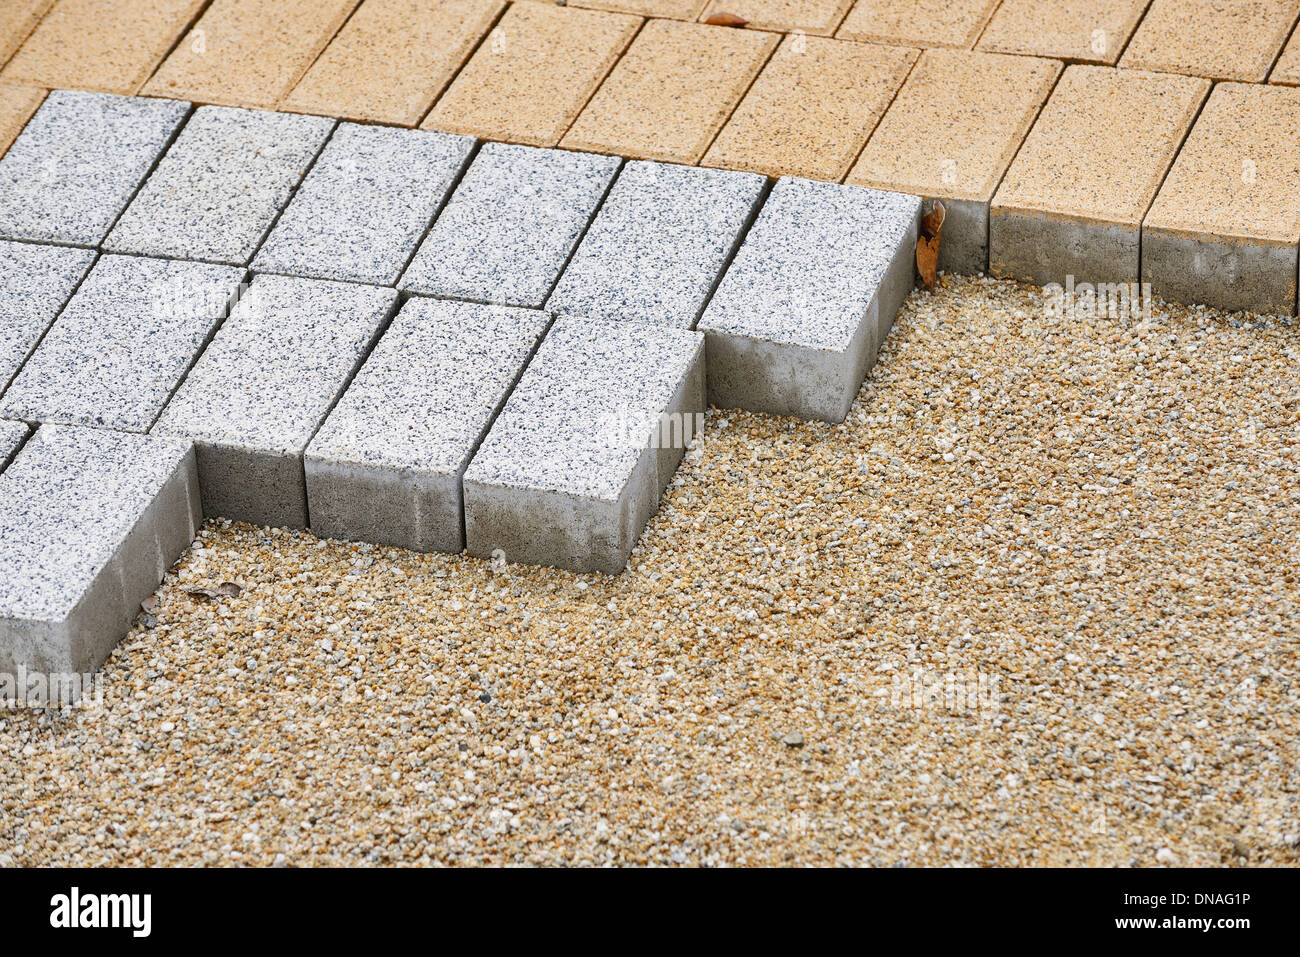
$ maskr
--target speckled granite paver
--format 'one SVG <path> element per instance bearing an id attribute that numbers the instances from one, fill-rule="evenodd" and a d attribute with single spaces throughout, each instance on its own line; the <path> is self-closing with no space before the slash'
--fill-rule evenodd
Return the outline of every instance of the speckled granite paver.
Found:
<path id="1" fill-rule="evenodd" d="M 341 123 L 257 255 L 252 266 L 257 271 L 385 285 L 395 285 L 469 157 L 475 143 L 471 138 L 414 130 Z"/>
<path id="2" fill-rule="evenodd" d="M 1264 81 L 1300 12 L 1300 0 L 1154 0 L 1128 45 L 1120 62 L 1121 67 L 1208 77 L 1219 80 Z"/>
<path id="3" fill-rule="evenodd" d="M 785 177 L 776 184 L 698 324 L 707 339 L 710 404 L 836 422 L 843 420 L 889 329 L 897 309 L 912 288 L 920 199 L 909 195 Z"/>
<path id="4" fill-rule="evenodd" d="M 130 95 L 136 94 L 204 4 L 204 0 L 59 0 L 0 74 L 0 81 L 22 83 L 49 88 L 68 88 Z"/>
<path id="5" fill-rule="evenodd" d="M 1155 295 L 1176 300 L 1265 313 L 1290 314 L 1296 311 L 1297 249 L 1300 237 L 1300 88 L 1220 83 L 1215 88 L 1147 214 L 1143 228 L 1142 275 Z"/>
<path id="6" fill-rule="evenodd" d="M 636 323 L 562 317 L 557 319 L 467 469 L 463 482 L 467 548 L 473 556 L 615 574 L 621 570 L 680 460 L 705 407 L 702 337 L 698 333 Z"/>
<path id="7" fill-rule="evenodd" d="M 785 38 L 725 125 L 703 159 L 703 165 L 760 172 L 770 176 L 793 175 L 836 181 L 843 178 L 918 57 L 917 50 L 794 35 Z"/>
<path id="8" fill-rule="evenodd" d="M 322 537 L 363 540 L 419 550 L 458 552 L 464 548 L 462 474 L 550 322 L 549 314 L 535 310 L 416 298 L 406 303 L 305 452 L 305 471 L 312 531 Z"/>
<path id="9" fill-rule="evenodd" d="M 764 187 L 764 178 L 748 173 L 712 170 L 632 160 L 624 168 L 547 304 L 550 311 L 613 320 L 629 320 L 688 329 L 692 328 L 758 206 Z"/>
<path id="10" fill-rule="evenodd" d="M 684 23 L 667 20 L 652 20 L 647 23 L 562 140 L 565 148 L 614 153 L 628 157 L 687 163 L 697 163 L 777 43 L 777 36 L 760 32 Z"/>
<path id="11" fill-rule="evenodd" d="M 49 95 L 0 162 L 0 237 L 90 246 L 99 245 L 190 111 L 188 103 L 57 90 Z"/>
<path id="12" fill-rule="evenodd" d="M 27 439 L 31 430 L 26 424 L 21 422 L 0 420 L 0 475 L 15 456 Z"/>
<path id="13" fill-rule="evenodd" d="M 504 7 L 504 0 L 365 0 L 284 101 L 285 109 L 357 120 L 411 126 L 418 124 Z"/>
<path id="14" fill-rule="evenodd" d="M 978 48 L 996 52 L 1053 57 L 1084 63 L 1115 64 L 1141 18 L 1149 0 L 1003 0 L 977 43 Z"/>
<path id="15" fill-rule="evenodd" d="M 222 320 L 243 279 L 244 269 L 209 264 L 105 255 L 99 259 L 0 400 L 0 417 L 143 432 L 149 429 L 196 356 Z"/>
<path id="16" fill-rule="evenodd" d="M 698 18 L 703 21 L 717 14 L 727 13 L 743 18 L 752 29 L 792 32 L 796 31 L 812 35 L 831 35 L 853 5 L 853 0 L 712 0 Z"/>
<path id="17" fill-rule="evenodd" d="M 631 16 L 536 3 L 514 3 L 487 37 L 424 122 L 424 127 L 537 146 L 553 146 L 558 142 L 643 23 Z"/>
<path id="18" fill-rule="evenodd" d="M 4 391 L 60 311 L 70 298 L 94 262 L 97 253 L 86 249 L 0 241 L 0 395 Z"/>
<path id="19" fill-rule="evenodd" d="M 1300 28 L 1294 31 L 1269 75 L 1269 82 L 1277 84 L 1300 85 Z"/>
<path id="20" fill-rule="evenodd" d="M 358 0 L 213 0 L 142 90 L 149 95 L 185 98 L 201 103 L 272 109 L 291 91 L 357 5 Z"/>
<path id="21" fill-rule="evenodd" d="M 408 292 L 517 306 L 541 307 L 605 194 L 621 160 L 615 157 L 505 144 L 483 145 L 457 190 L 437 220 L 401 280 L 400 288 Z"/>
<path id="22" fill-rule="evenodd" d="M 46 90 L 14 85 L 0 84 L 0 158 L 4 155 L 46 96 Z"/>
<path id="23" fill-rule="evenodd" d="M 0 477 L 0 674 L 15 676 L 20 668 L 46 676 L 90 674 L 100 666 L 135 619 L 141 602 L 156 589 L 166 573 L 193 540 L 199 521 L 194 459 L 190 443 L 93 429 L 43 425 Z"/>
<path id="24" fill-rule="evenodd" d="M 570 6 L 628 13 L 649 17 L 668 18 L 680 20 L 693 20 L 701 13 L 708 0 L 572 0 Z"/>
<path id="25" fill-rule="evenodd" d="M 1071 274 L 1078 282 L 1132 283 L 1138 281 L 1141 221 L 1209 89 L 1209 80 L 1088 66 L 1068 66 L 1002 181 L 990 207 L 990 273 L 1044 284 L 1065 282 Z"/>
<path id="26" fill-rule="evenodd" d="M 336 124 L 333 119 L 219 107 L 199 108 L 104 242 L 104 250 L 244 265 L 248 263 Z"/>
<path id="27" fill-rule="evenodd" d="M 940 47 L 970 48 L 979 37 L 998 5 L 999 0 L 857 0 L 835 35 L 840 38 L 927 48 Z"/>
<path id="28" fill-rule="evenodd" d="M 924 52 L 845 181 L 852 184 L 911 193 L 943 201 L 946 209 L 939 260 L 940 269 L 969 274 L 987 269 L 989 201 L 1062 69 L 1059 61 L 970 51 L 933 49 Z"/>
<path id="29" fill-rule="evenodd" d="M 53 4 L 53 0 L 4 0 L 0 5 L 0 66 L 7 61 L 36 27 L 41 17 Z"/>
<path id="30" fill-rule="evenodd" d="M 195 440 L 205 514 L 259 524 L 302 528 L 308 524 L 302 453 L 391 316 L 398 297 L 394 290 L 354 284 L 265 275 L 256 277 L 163 413 L 153 431 Z"/>

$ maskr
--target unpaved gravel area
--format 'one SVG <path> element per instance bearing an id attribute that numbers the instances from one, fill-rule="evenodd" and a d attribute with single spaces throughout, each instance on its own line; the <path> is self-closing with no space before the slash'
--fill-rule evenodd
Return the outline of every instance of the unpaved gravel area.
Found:
<path id="1" fill-rule="evenodd" d="M 1195 309 L 1160 309 L 1150 322 L 1045 317 L 1040 291 L 991 280 L 946 278 L 937 293 L 913 295 L 847 422 L 840 427 L 715 411 L 623 576 L 612 579 L 316 540 L 308 535 L 211 522 L 106 668 L 102 705 L 66 714 L 0 714 L 0 862 L 18 864 L 671 863 L 696 864 L 1274 864 L 1300 861 L 1300 606 L 1300 330 L 1292 325 Z M 185 591 L 231 580 L 244 592 L 208 601 Z"/>

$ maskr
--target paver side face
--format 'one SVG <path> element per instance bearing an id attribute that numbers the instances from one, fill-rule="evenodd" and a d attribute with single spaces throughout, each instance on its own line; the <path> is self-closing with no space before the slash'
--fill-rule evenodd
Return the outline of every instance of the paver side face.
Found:
<path id="1" fill-rule="evenodd" d="M 1059 61 L 987 53 L 936 49 L 925 51 L 873 134 L 846 183 L 940 197 L 988 202 L 1062 69 Z"/>
<path id="2" fill-rule="evenodd" d="M 474 144 L 471 138 L 422 131 L 346 123 L 340 125 L 256 256 L 254 270 L 386 285 L 396 282 L 467 160 Z"/>
<path id="3" fill-rule="evenodd" d="M 617 153 L 631 157 L 690 163 L 697 162 L 778 41 L 772 34 L 654 19 L 647 23 L 561 142 L 567 148 Z"/>
<path id="4" fill-rule="evenodd" d="M 272 109 L 291 90 L 348 17 L 359 0 L 214 0 L 146 85 L 143 92 L 149 95 L 186 98 L 204 103 Z"/>
<path id="5" fill-rule="evenodd" d="M 99 244 L 189 112 L 189 103 L 57 90 L 49 95 L 0 162 L 0 237 L 93 246 Z"/>
<path id="6" fill-rule="evenodd" d="M 37 25 L 41 17 L 52 5 L 55 0 L 5 0 L 0 6 L 0 64 L 4 64 L 16 51 Z"/>
<path id="7" fill-rule="evenodd" d="M 915 50 L 814 37 L 788 36 L 770 59 L 703 159 L 705 165 L 760 172 L 771 176 L 794 175 L 837 181 L 843 178 L 917 58 Z"/>
<path id="8" fill-rule="evenodd" d="M 1300 28 L 1296 28 L 1269 76 L 1269 82 L 1277 84 L 1300 85 Z"/>
<path id="9" fill-rule="evenodd" d="M 552 146 L 557 143 L 643 23 L 631 16 L 535 3 L 516 3 L 508 10 L 435 106 L 423 127 L 539 146 Z"/>
<path id="10" fill-rule="evenodd" d="M 746 19 L 748 28 L 788 32 L 797 31 L 814 35 L 830 35 L 840 23 L 852 5 L 853 0 L 712 0 L 700 15 L 701 22 L 718 13 L 728 13 Z"/>
<path id="11" fill-rule="evenodd" d="M 693 20 L 700 14 L 708 0 L 574 0 L 571 6 L 634 14 L 649 17 L 669 18 L 679 20 Z"/>
<path id="12" fill-rule="evenodd" d="M 1143 225 L 1194 238 L 1220 237 L 1294 246 L 1300 239 L 1300 124 L 1300 88 L 1224 83 L 1217 85 L 1173 165 Z"/>
<path id="13" fill-rule="evenodd" d="M 1207 80 L 1162 74 L 1084 66 L 1068 66 L 1006 174 L 992 202 L 995 209 L 1020 210 L 1090 221 L 1128 225 L 1139 225 L 1210 86 Z"/>
<path id="14" fill-rule="evenodd" d="M 93 250 L 12 242 L 0 242 L 0 396 L 4 391 L 93 264 L 96 254 Z"/>
<path id="15" fill-rule="evenodd" d="M 242 269 L 209 264 L 106 255 L 98 261 L 0 401 L 1 417 L 146 432 L 225 313 L 244 274 Z"/>
<path id="16" fill-rule="evenodd" d="M 934 47 L 971 48 L 997 7 L 999 0 L 858 0 L 835 35 L 840 38 L 929 48 Z"/>
<path id="17" fill-rule="evenodd" d="M 202 107 L 194 115 L 116 225 L 104 247 L 111 251 L 240 264 L 247 264 L 336 123 L 333 119 L 219 107 Z"/>
<path id="18" fill-rule="evenodd" d="M 284 109 L 408 126 L 417 125 L 506 4 L 501 0 L 365 0 L 284 101 Z"/>
<path id="19" fill-rule="evenodd" d="M 201 8 L 206 0 L 58 0 L 0 75 L 1 81 L 25 83 L 52 88 L 71 88 L 123 94 L 136 93 Z"/>
<path id="20" fill-rule="evenodd" d="M 0 86 L 0 158 L 4 155 L 45 98 L 47 90 L 4 84 Z"/>
<path id="21" fill-rule="evenodd" d="M 1114 64 L 1143 15 L 1149 0 L 1003 0 L 977 44 L 978 48 L 996 52 L 1035 55 L 1088 63 Z"/>
<path id="22" fill-rule="evenodd" d="M 1300 12 L 1300 0 L 1237 0 L 1227 3 L 1222 0 L 1154 0 L 1125 51 L 1119 66 L 1207 77 L 1220 80 L 1264 81 Z"/>

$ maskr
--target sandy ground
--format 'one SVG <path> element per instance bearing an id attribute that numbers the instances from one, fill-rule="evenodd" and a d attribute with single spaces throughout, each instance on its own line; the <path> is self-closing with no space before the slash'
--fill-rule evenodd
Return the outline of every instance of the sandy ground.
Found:
<path id="1" fill-rule="evenodd" d="M 1293 325 L 1196 309 L 1160 310 L 1148 321 L 1051 315 L 1037 290 L 984 279 L 947 279 L 937 293 L 913 295 L 847 422 L 839 427 L 715 411 L 623 576 L 605 578 L 317 540 L 306 534 L 211 522 L 105 669 L 101 704 L 62 714 L 0 713 L 0 864 L 654 863 L 659 864 L 1274 864 L 1300 861 L 1300 606 L 1300 334 Z M 208 600 L 186 592 L 231 580 L 245 589 L 238 597 Z"/>

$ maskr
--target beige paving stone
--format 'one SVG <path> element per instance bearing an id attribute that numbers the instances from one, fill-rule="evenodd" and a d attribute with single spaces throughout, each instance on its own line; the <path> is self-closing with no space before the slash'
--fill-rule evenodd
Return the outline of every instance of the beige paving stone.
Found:
<path id="1" fill-rule="evenodd" d="M 1125 51 L 1119 65 L 1125 67 L 1208 77 L 1219 80 L 1264 81 L 1300 12 L 1300 0 L 1154 0 Z"/>
<path id="2" fill-rule="evenodd" d="M 700 15 L 701 21 L 720 13 L 728 13 L 746 19 L 748 28 L 781 31 L 799 31 L 812 35 L 831 35 L 853 4 L 853 0 L 711 0 Z"/>
<path id="3" fill-rule="evenodd" d="M 640 15 L 646 17 L 668 18 L 682 20 L 693 20 L 700 15 L 709 0 L 574 0 L 569 5 L 579 7 Z"/>
<path id="4" fill-rule="evenodd" d="M 535 3 L 518 3 L 511 6 L 424 121 L 424 128 L 538 146 L 555 146 L 644 22 L 639 17 Z"/>
<path id="5" fill-rule="evenodd" d="M 916 60 L 919 50 L 790 34 L 782 42 L 706 154 L 702 165 L 759 172 L 772 176 L 790 175 L 836 181 L 843 178 Z"/>
<path id="6" fill-rule="evenodd" d="M 990 210 L 990 272 L 996 275 L 1041 283 L 1064 283 L 1068 274 L 1078 281 L 1137 282 L 1141 222 L 1210 86 L 1209 80 L 1137 71 L 1071 65 L 1064 72 L 996 192 Z"/>
<path id="7" fill-rule="evenodd" d="M 7 84 L 0 84 L 0 158 L 7 151 L 46 96 L 46 90 Z"/>
<path id="8" fill-rule="evenodd" d="M 0 65 L 9 59 L 36 27 L 41 17 L 53 5 L 54 0 L 3 0 L 0 4 Z"/>
<path id="9" fill-rule="evenodd" d="M 58 0 L 5 68 L 0 80 L 50 88 L 74 89 L 130 95 L 138 91 L 204 5 L 204 0 Z"/>
<path id="10" fill-rule="evenodd" d="M 418 124 L 505 6 L 504 0 L 365 0 L 285 100 L 283 109 L 365 121 L 410 126 Z"/>
<path id="11" fill-rule="evenodd" d="M 643 29 L 560 143 L 566 148 L 618 154 L 633 158 L 689 163 L 697 163 L 779 40 L 770 33 L 652 19 Z"/>
<path id="12" fill-rule="evenodd" d="M 1300 85 L 1300 26 L 1293 33 L 1272 71 L 1269 78 L 1270 82 L 1279 84 Z"/>
<path id="13" fill-rule="evenodd" d="M 1003 0 L 977 44 L 980 49 L 997 52 L 1055 57 L 1072 61 L 1112 64 L 1116 62 L 1142 16 L 1149 0 Z"/>
<path id="14" fill-rule="evenodd" d="M 1300 107 L 1300 88 L 1249 84 L 1218 83 L 1172 167 L 1146 217 L 1143 232 L 1143 280 L 1151 283 L 1155 294 L 1170 299 L 1266 313 L 1293 314 L 1296 307 L 1297 250 L 1300 239 Z"/>
<path id="15" fill-rule="evenodd" d="M 289 93 L 357 5 L 358 0 L 214 0 L 145 86 L 144 94 L 187 99 L 201 103 L 256 108 L 273 108 Z"/>
<path id="16" fill-rule="evenodd" d="M 987 268 L 989 203 L 1002 177 L 1062 70 L 1060 61 L 962 50 L 931 49 L 924 52 L 871 138 L 845 182 L 852 184 L 910 193 L 944 201 L 947 212 L 940 249 L 940 269 L 974 274 Z"/>
<path id="17" fill-rule="evenodd" d="M 922 47 L 949 47 L 970 48 L 979 37 L 998 5 L 999 0 L 858 0 L 836 34 L 839 38 Z"/>

